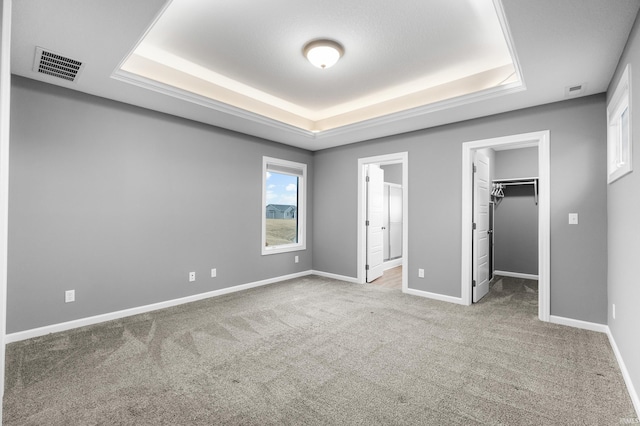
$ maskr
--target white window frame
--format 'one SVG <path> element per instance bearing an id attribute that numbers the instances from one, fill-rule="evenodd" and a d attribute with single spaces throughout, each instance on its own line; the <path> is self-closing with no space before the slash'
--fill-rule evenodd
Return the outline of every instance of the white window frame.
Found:
<path id="1" fill-rule="evenodd" d="M 631 91 L 630 68 L 629 63 L 625 68 L 607 107 L 607 122 L 608 126 L 607 135 L 607 159 L 608 183 L 610 184 L 632 171 L 632 151 L 631 110 L 631 100 L 630 95 Z M 627 110 L 628 124 L 625 130 L 622 125 L 622 117 L 625 111 Z"/>
<path id="2" fill-rule="evenodd" d="M 262 204 L 261 208 L 262 226 L 262 235 L 261 239 L 262 249 L 262 255 L 268 255 L 296 251 L 306 250 L 306 188 L 307 165 L 306 164 L 270 157 L 263 156 L 262 179 Z M 272 170 L 277 173 L 294 175 L 298 177 L 298 195 L 297 218 L 297 228 L 298 242 L 294 243 L 275 246 L 266 246 L 266 213 L 265 209 L 267 204 L 266 194 L 267 194 L 267 170 Z M 290 173 L 286 170 L 296 170 L 301 173 Z"/>

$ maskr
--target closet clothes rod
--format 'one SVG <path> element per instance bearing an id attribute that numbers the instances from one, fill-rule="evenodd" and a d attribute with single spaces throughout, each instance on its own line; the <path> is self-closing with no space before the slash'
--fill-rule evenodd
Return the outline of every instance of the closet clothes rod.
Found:
<path id="1" fill-rule="evenodd" d="M 493 184 L 499 184 L 503 186 L 520 185 L 534 185 L 534 199 L 536 206 L 538 203 L 538 177 L 529 177 L 527 178 L 501 179 L 493 180 Z"/>

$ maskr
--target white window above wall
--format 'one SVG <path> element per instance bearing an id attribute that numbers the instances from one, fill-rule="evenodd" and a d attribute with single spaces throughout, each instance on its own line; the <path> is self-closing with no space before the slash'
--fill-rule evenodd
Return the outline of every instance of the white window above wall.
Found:
<path id="1" fill-rule="evenodd" d="M 262 216 L 262 254 L 264 255 L 302 250 L 306 249 L 306 172 L 307 168 L 306 164 L 268 157 L 263 157 Z"/>
<path id="2" fill-rule="evenodd" d="M 611 183 L 623 176 L 632 171 L 631 106 L 630 94 L 631 92 L 630 65 L 627 65 L 623 73 L 612 97 L 607 107 L 607 121 L 608 125 L 607 138 L 607 142 L 608 152 L 607 157 L 608 183 Z"/>

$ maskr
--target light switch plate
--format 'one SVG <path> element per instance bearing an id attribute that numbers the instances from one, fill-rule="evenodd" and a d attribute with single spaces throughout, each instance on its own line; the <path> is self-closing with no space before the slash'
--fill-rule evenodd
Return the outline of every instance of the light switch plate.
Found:
<path id="1" fill-rule="evenodd" d="M 569 219 L 569 224 L 572 224 L 577 225 L 578 223 L 578 213 L 569 213 L 568 217 Z"/>

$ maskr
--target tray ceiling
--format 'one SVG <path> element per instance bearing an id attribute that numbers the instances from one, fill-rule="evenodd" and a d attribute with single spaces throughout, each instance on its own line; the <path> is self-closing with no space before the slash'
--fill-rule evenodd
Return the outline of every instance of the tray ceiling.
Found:
<path id="1" fill-rule="evenodd" d="M 14 74 L 311 150 L 316 150 L 435 126 L 606 91 L 640 6 L 638 0 L 539 0 L 530 3 L 517 0 L 421 0 L 349 2 L 332 0 L 316 2 L 294 0 L 252 1 L 148 0 L 140 3 L 127 0 L 32 0 L 13 3 L 12 70 Z M 33 71 L 34 59 L 38 47 L 84 64 L 81 74 L 72 82 Z M 324 70 L 313 67 L 302 54 L 305 43 L 318 38 L 331 38 L 343 44 L 346 53 L 334 67 Z M 579 84 L 580 91 L 567 90 Z"/>

